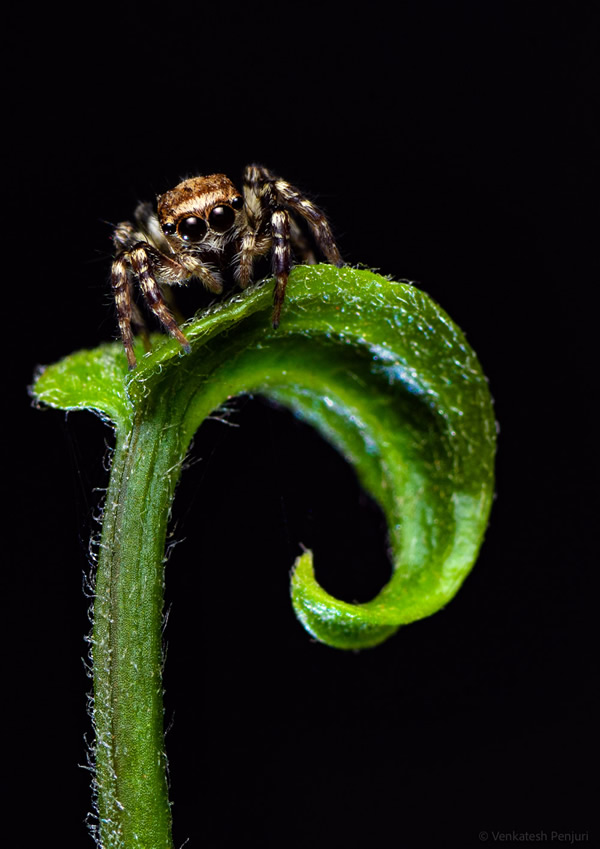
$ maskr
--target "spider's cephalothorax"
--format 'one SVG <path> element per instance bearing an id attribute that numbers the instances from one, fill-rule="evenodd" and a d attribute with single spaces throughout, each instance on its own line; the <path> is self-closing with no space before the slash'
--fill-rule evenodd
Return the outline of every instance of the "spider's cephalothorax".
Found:
<path id="1" fill-rule="evenodd" d="M 245 169 L 242 194 L 225 175 L 219 174 L 188 179 L 159 197 L 156 212 L 146 203 L 140 204 L 135 213 L 135 223 L 123 222 L 116 227 L 113 238 L 117 251 L 112 268 L 112 285 L 115 298 L 119 325 L 130 369 L 135 367 L 132 324 L 147 338 L 143 317 L 133 299 L 133 281 L 137 280 L 146 303 L 165 328 L 188 351 L 190 346 L 167 303 L 163 287 L 183 284 L 197 278 L 215 295 L 223 292 L 223 275 L 230 270 L 237 285 L 244 289 L 250 283 L 255 259 L 271 253 L 274 282 L 273 327 L 278 326 L 293 254 L 299 262 L 314 263 L 316 258 L 295 217 L 305 220 L 317 248 L 328 262 L 341 266 L 342 261 L 328 222 L 320 210 L 289 183 L 274 176 L 263 166 L 251 165 Z"/>

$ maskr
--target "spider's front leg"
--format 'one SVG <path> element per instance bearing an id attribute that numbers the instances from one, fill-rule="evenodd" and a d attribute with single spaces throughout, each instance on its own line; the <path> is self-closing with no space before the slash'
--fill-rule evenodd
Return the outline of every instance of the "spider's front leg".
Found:
<path id="1" fill-rule="evenodd" d="M 280 209 L 273 212 L 271 217 L 272 261 L 273 275 L 276 281 L 273 296 L 274 303 L 272 320 L 273 328 L 279 327 L 281 311 L 285 296 L 285 292 L 292 263 L 291 252 L 290 223 L 288 211 Z"/>
<path id="2" fill-rule="evenodd" d="M 116 306 L 118 323 L 130 370 L 136 366 L 136 359 L 133 348 L 133 341 L 132 322 L 134 314 L 134 306 L 128 259 L 128 254 L 125 252 L 115 258 L 112 266 L 111 281 Z"/>
<path id="3" fill-rule="evenodd" d="M 166 256 L 146 242 L 139 242 L 123 252 L 114 260 L 112 268 L 112 285 L 117 308 L 118 322 L 130 370 L 136 366 L 136 359 L 133 348 L 132 324 L 140 325 L 139 311 L 133 301 L 131 281 L 132 274 L 137 278 L 144 297 L 149 307 L 170 335 L 177 339 L 188 353 L 190 349 L 189 342 L 182 332 L 167 305 L 159 284 L 159 280 L 169 283 L 180 283 L 192 276 L 190 271 Z"/>
<path id="4" fill-rule="evenodd" d="M 170 335 L 177 339 L 188 354 L 190 350 L 189 343 L 167 305 L 157 278 L 170 283 L 169 277 L 173 277 L 175 282 L 180 283 L 192 276 L 187 270 L 146 243 L 142 243 L 134 247 L 130 252 L 132 270 L 138 279 L 144 297 L 149 307 Z"/>

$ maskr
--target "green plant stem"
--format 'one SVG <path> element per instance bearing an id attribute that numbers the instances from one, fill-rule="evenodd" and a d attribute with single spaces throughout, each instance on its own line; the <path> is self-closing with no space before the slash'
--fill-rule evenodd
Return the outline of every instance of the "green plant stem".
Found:
<path id="1" fill-rule="evenodd" d="M 171 501 L 177 476 L 170 471 L 177 466 L 179 442 L 175 433 L 170 439 L 158 409 L 152 417 L 137 416 L 129 433 L 118 432 L 106 505 L 97 572 L 92 649 L 94 673 L 94 721 L 96 733 L 96 774 L 100 845 L 106 849 L 137 847 L 164 849 L 171 846 L 171 817 L 167 791 L 163 732 L 162 665 L 162 620 L 164 569 L 163 564 L 167 516 L 164 506 Z"/>

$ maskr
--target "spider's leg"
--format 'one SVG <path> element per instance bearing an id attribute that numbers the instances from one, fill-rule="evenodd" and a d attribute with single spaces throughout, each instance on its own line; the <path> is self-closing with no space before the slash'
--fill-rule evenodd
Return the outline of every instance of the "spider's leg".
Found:
<path id="1" fill-rule="evenodd" d="M 274 330 L 279 326 L 280 316 L 291 266 L 291 246 L 289 213 L 285 210 L 280 209 L 273 212 L 271 219 L 272 255 L 273 274 L 276 279 L 274 291 L 274 304 L 272 320 Z"/>
<path id="2" fill-rule="evenodd" d="M 170 335 L 177 339 L 188 353 L 190 349 L 189 342 L 180 329 L 175 319 L 167 306 L 159 285 L 151 269 L 148 246 L 140 243 L 130 251 L 132 270 L 139 280 L 142 291 L 149 307 L 154 313 Z"/>
<path id="3" fill-rule="evenodd" d="M 258 163 L 254 163 L 245 167 L 243 177 L 244 187 L 251 189 L 259 196 L 265 184 L 274 182 L 277 178 L 266 168 Z"/>
<path id="4" fill-rule="evenodd" d="M 113 243 L 117 251 L 127 251 L 144 238 L 143 233 L 138 230 L 130 221 L 123 221 L 118 224 L 113 231 L 112 238 Z"/>
<path id="5" fill-rule="evenodd" d="M 295 188 L 284 180 L 276 179 L 272 185 L 276 196 L 278 205 L 284 205 L 301 216 L 308 222 L 318 246 L 329 263 L 339 266 L 344 265 L 329 224 L 322 211 Z"/>
<path id="6" fill-rule="evenodd" d="M 133 315 L 133 306 L 131 284 L 128 266 L 128 254 L 122 254 L 115 259 L 112 266 L 111 281 L 116 305 L 118 322 L 130 370 L 136 366 L 136 359 L 133 348 L 133 335 L 131 326 Z"/>
<path id="7" fill-rule="evenodd" d="M 269 195 L 268 182 L 273 177 L 262 166 L 252 165 L 245 168 L 243 180 L 243 191 L 247 226 L 242 234 L 240 249 L 237 259 L 236 278 L 239 286 L 243 289 L 247 287 L 252 280 L 253 268 L 255 258 L 266 255 L 271 247 L 271 240 L 268 231 L 270 212 L 275 208 Z"/>

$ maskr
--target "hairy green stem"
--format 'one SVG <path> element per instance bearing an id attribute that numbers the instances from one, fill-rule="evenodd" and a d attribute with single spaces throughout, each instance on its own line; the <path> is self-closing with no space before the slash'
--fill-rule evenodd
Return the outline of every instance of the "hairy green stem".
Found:
<path id="1" fill-rule="evenodd" d="M 106 504 L 97 572 L 92 651 L 94 674 L 94 722 L 96 734 L 96 776 L 100 845 L 105 849 L 127 849 L 138 846 L 147 849 L 166 849 L 171 846 L 171 817 L 167 789 L 163 735 L 162 656 L 163 563 L 167 514 L 177 476 L 171 472 L 178 464 L 179 440 L 170 436 L 159 410 L 149 418 L 137 417 L 130 432 L 118 434 Z"/>

